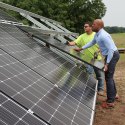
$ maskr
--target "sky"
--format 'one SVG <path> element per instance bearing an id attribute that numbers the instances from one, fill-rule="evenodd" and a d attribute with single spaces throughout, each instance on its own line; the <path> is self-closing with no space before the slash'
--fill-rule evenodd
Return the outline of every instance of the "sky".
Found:
<path id="1" fill-rule="evenodd" d="M 104 25 L 107 26 L 112 26 L 125 27 L 125 0 L 102 0 L 105 5 L 107 8 L 107 10 L 105 16 L 101 19 L 104 21 Z"/>

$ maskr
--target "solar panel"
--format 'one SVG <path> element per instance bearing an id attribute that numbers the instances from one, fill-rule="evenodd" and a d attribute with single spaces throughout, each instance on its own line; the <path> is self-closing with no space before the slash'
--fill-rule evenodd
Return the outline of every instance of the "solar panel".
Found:
<path id="1" fill-rule="evenodd" d="M 0 118 L 1 118 L 0 123 L 2 125 L 7 125 L 5 124 L 12 125 L 29 125 L 29 124 L 33 125 L 37 124 L 38 125 L 48 125 L 45 122 L 40 119 L 30 112 L 30 110 L 28 110 L 23 107 L 10 98 L 5 95 L 6 94 L 0 93 L 0 104 L 1 104 L 0 108 L 1 114 L 2 114 Z"/>
<path id="2" fill-rule="evenodd" d="M 79 88 L 83 88 L 81 91 L 83 92 L 81 93 L 77 92 L 76 94 L 72 94 L 75 92 L 73 91 L 70 92 L 68 93 L 75 97 L 81 97 L 85 90 L 84 90 L 84 86 L 86 86 L 87 81 L 89 78 L 89 76 L 80 69 L 76 69 L 78 68 L 73 64 L 70 63 L 65 60 L 65 62 L 61 64 L 61 61 L 59 65 L 57 65 L 51 62 L 51 61 L 40 55 L 23 44 L 20 45 L 20 41 L 17 40 L 13 37 L 9 35 L 10 33 L 8 35 L 8 39 L 15 42 L 13 45 L 13 43 L 9 44 L 8 41 L 6 45 L 2 45 L 1 47 L 7 52 L 20 61 L 44 77 L 50 81 L 54 84 L 58 84 L 56 85 L 61 86 L 67 85 L 66 86 L 65 88 L 63 86 L 64 91 L 69 91 L 69 89 L 73 86 L 68 86 L 70 85 L 66 84 L 66 81 L 73 84 L 72 80 L 74 83 L 73 87 Z M 84 76 L 84 83 L 80 81 L 79 74 L 83 74 L 81 75 Z M 89 87 L 92 93 L 96 89 L 92 90 L 92 86 L 88 84 Z M 32 40 L 30 41 L 29 41 L 33 49 L 35 43 L 32 44 Z M 77 72 L 77 76 L 74 77 L 74 72 Z M 3 34 L 6 36 L 9 30 Z M 5 29 L 6 31 L 6 26 L 7 25 L 3 24 Z M 96 82 L 92 85 L 96 87 Z M 92 103 L 90 103 L 90 107 L 92 108 Z M 20 31 L 16 31 L 16 35 L 17 37 L 17 33 Z M 26 82 L 30 82 L 30 81 L 26 79 Z M 6 43 L 7 39 L 7 37 L 6 37 L 6 41 L 3 43 Z M 86 103 L 84 99 L 83 103 Z M 25 39 L 24 37 L 24 41 L 25 43 Z M 70 76 L 70 72 L 72 72 L 71 74 Z M 91 96 L 93 97 L 93 93 Z M 85 97 L 85 99 L 87 98 L 89 97 Z M 66 87 L 68 89 L 65 89 Z M 71 89 L 73 90 L 75 88 Z M 12 30 L 13 32 L 13 30 L 11 27 Z M 75 96 L 78 95 L 80 96 Z M 12 27 L 14 26 L 10 26 Z M 21 75 L 20 77 L 22 77 Z M 7 26 L 8 28 L 8 25 Z M 1 28 L 2 30 L 2 27 Z M 2 36 L 1 37 L 2 39 Z M 3 37 L 4 39 L 4 36 Z M 16 43 L 18 44 L 15 44 Z"/>
<path id="3" fill-rule="evenodd" d="M 96 84 L 96 80 L 82 69 L 78 68 L 75 64 L 68 61 L 52 51 L 48 48 L 40 44 L 36 41 L 30 38 L 16 27 L 12 25 L 4 24 L 0 24 L 0 86 L 1 94 L 0 106 L 2 114 L 0 124 L 26 125 L 31 124 L 44 125 L 48 124 L 55 125 L 88 125 L 92 124 L 95 110 L 96 90 L 97 85 Z"/>
<path id="4" fill-rule="evenodd" d="M 101 69 L 105 66 L 104 65 L 102 61 L 100 61 L 93 59 L 87 55 L 84 54 L 83 56 L 83 53 L 79 53 L 75 51 L 73 51 L 73 48 L 75 47 L 71 47 L 70 45 L 70 47 L 64 44 L 57 40 L 52 36 L 47 35 L 40 32 L 41 31 L 30 27 L 27 27 L 19 26 L 22 30 L 29 33 L 30 34 L 32 34 L 32 36 L 37 38 L 45 42 L 45 43 L 49 43 L 50 45 L 55 47 L 64 52 L 78 59 L 79 59 L 84 62 L 87 63 L 92 66 L 96 68 Z"/>
<path id="5" fill-rule="evenodd" d="M 18 21 L 14 18 L 10 16 L 4 11 L 0 9 L 0 19 L 3 20 L 13 21 L 17 22 Z"/>
<path id="6" fill-rule="evenodd" d="M 46 79 L 34 72 L 29 68 L 22 64 L 6 53 L 1 50 L 2 54 L 0 56 L 4 56 L 5 60 L 9 59 L 8 63 L 4 62 L 4 60 L 0 61 L 4 63 L 1 67 L 0 72 L 0 80 L 1 78 L 0 87 L 2 92 L 7 94 L 10 98 L 14 98 L 12 99 L 17 102 L 26 109 L 31 111 L 42 119 L 53 125 L 58 124 L 72 124 L 70 123 L 79 124 L 90 124 L 91 120 L 91 115 L 94 111 L 84 104 L 71 96 L 68 92 L 66 93 L 61 87 L 59 88 Z M 17 67 L 19 68 L 17 70 L 16 66 Z M 15 121 L 17 121 L 16 118 Z"/>

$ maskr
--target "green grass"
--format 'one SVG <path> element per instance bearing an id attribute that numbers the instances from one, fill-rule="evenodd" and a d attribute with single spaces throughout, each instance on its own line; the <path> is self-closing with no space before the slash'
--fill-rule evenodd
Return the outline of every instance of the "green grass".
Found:
<path id="1" fill-rule="evenodd" d="M 111 34 L 111 35 L 113 39 L 116 44 L 117 47 L 120 48 L 125 48 L 125 33 L 118 33 L 116 34 Z M 120 58 L 119 62 L 124 63 L 125 63 L 125 54 L 120 54 Z"/>
<path id="2" fill-rule="evenodd" d="M 120 48 L 125 48 L 125 33 L 118 33 L 116 34 L 111 34 L 111 35 L 113 39 L 116 44 L 117 47 Z"/>
<path id="3" fill-rule="evenodd" d="M 120 54 L 120 59 L 125 61 L 125 54 Z"/>

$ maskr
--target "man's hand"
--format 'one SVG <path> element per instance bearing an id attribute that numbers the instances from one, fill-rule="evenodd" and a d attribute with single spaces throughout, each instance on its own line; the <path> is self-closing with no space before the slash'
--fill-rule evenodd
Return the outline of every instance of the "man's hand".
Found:
<path id="1" fill-rule="evenodd" d="M 84 49 L 80 48 L 74 48 L 75 51 L 79 52 Z"/>
<path id="2" fill-rule="evenodd" d="M 71 42 L 67 41 L 67 45 L 69 46 L 73 46 L 77 44 L 73 41 Z"/>
<path id="3" fill-rule="evenodd" d="M 104 67 L 104 71 L 105 73 L 108 69 L 108 64 L 105 64 Z"/>

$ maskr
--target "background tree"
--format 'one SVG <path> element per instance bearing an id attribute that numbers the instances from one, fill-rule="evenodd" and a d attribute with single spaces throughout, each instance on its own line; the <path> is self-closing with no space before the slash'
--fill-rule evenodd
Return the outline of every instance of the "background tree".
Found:
<path id="1" fill-rule="evenodd" d="M 105 26 L 105 29 L 107 32 L 111 34 L 116 33 L 125 33 L 125 28 L 123 27 L 119 27 L 115 26 L 111 27 L 107 26 L 106 28 Z"/>
<path id="2" fill-rule="evenodd" d="M 83 23 L 87 21 L 92 21 L 96 18 L 101 18 L 105 15 L 106 9 L 106 8 L 102 0 L 65 0 L 1 0 L 4 2 L 18 7 L 38 14 L 48 18 L 53 19 L 62 23 L 62 25 L 71 31 L 74 32 L 82 33 L 83 31 Z M 15 14 L 15 16 L 21 19 L 22 20 L 21 16 L 19 16 Z"/>

